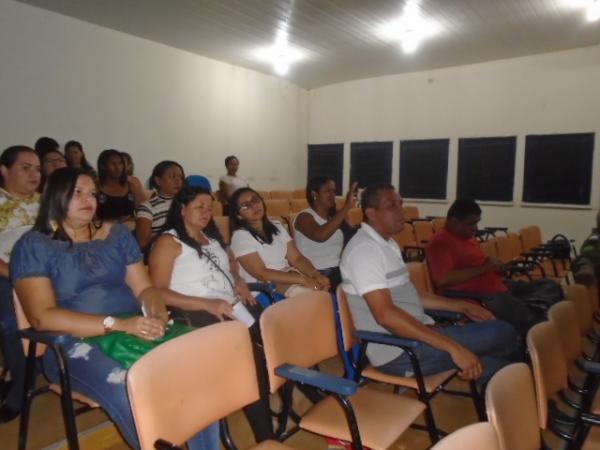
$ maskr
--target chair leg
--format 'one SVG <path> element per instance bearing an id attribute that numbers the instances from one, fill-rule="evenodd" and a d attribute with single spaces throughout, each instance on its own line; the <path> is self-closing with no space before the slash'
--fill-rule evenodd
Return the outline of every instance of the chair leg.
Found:
<path id="1" fill-rule="evenodd" d="M 470 380 L 469 384 L 471 395 L 479 421 L 487 421 L 487 415 L 484 407 L 483 400 L 477 388 L 477 386 L 474 380 Z"/>
<path id="2" fill-rule="evenodd" d="M 72 399 L 68 368 L 66 364 L 66 357 L 62 348 L 57 346 L 51 346 L 57 358 L 59 367 L 61 390 L 61 396 L 60 396 L 66 435 L 68 445 L 70 450 L 79 450 L 78 438 Z"/>
<path id="3" fill-rule="evenodd" d="M 30 340 L 28 348 L 28 353 L 26 361 L 25 382 L 24 386 L 21 411 L 19 426 L 18 446 L 18 450 L 25 450 L 27 446 L 28 429 L 31 406 L 35 389 L 36 363 L 36 359 L 35 355 L 36 349 L 36 343 Z"/>
<path id="4" fill-rule="evenodd" d="M 428 434 L 430 438 L 431 443 L 434 444 L 439 441 L 440 437 L 439 435 L 439 431 L 436 424 L 429 400 L 420 399 L 425 404 L 424 417 Z"/>

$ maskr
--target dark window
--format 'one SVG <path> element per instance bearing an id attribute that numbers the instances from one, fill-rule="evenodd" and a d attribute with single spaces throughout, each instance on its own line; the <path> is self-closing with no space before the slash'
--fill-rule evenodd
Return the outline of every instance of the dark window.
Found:
<path id="1" fill-rule="evenodd" d="M 399 183 L 400 192 L 403 197 L 419 199 L 446 199 L 446 190 L 448 163 L 448 157 L 449 139 L 434 139 L 430 140 L 418 140 L 400 141 L 400 172 Z"/>
<path id="2" fill-rule="evenodd" d="M 307 181 L 316 176 L 326 176 L 335 179 L 337 194 L 342 195 L 343 171 L 343 144 L 318 144 L 316 145 L 308 145 L 308 160 Z"/>
<path id="3" fill-rule="evenodd" d="M 516 147 L 516 137 L 512 137 L 468 138 L 459 139 L 457 190 L 457 198 L 467 197 L 478 200 L 489 201 L 513 201 L 513 190 Z"/>
<path id="4" fill-rule="evenodd" d="M 350 183 L 358 182 L 359 187 L 363 188 L 369 186 L 377 184 L 391 184 L 391 170 L 393 142 L 368 142 L 364 143 L 351 143 L 351 162 Z"/>
<path id="5" fill-rule="evenodd" d="M 544 135 L 530 135 L 526 137 L 523 201 L 535 203 L 550 203 L 584 205 L 590 204 L 594 142 L 594 133 L 580 133 L 578 134 Z"/>

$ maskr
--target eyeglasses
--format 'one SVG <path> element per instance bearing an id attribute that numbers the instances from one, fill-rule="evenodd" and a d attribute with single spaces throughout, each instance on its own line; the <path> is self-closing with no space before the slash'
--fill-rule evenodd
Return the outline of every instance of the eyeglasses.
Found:
<path id="1" fill-rule="evenodd" d="M 253 196 L 247 201 L 239 205 L 239 211 L 245 211 L 249 209 L 253 206 L 258 204 L 261 203 L 261 200 L 257 195 Z"/>

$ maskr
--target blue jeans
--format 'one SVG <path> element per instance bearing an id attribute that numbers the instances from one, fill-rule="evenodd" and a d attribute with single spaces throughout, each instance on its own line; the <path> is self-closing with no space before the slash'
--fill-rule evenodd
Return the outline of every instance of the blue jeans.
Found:
<path id="1" fill-rule="evenodd" d="M 508 323 L 498 320 L 477 322 L 440 328 L 436 328 L 435 331 L 447 336 L 476 354 L 480 359 L 483 370 L 481 377 L 477 380 L 478 386 L 486 386 L 490 378 L 501 368 L 513 362 L 522 360 L 522 356 L 518 346 L 518 336 L 514 328 Z M 419 361 L 423 375 L 427 376 L 451 369 L 457 368 L 448 353 L 425 344 L 421 343 L 414 351 Z M 392 375 L 405 376 L 412 376 L 414 372 L 409 357 L 405 352 L 397 358 L 379 367 L 382 372 Z"/>
<path id="2" fill-rule="evenodd" d="M 71 388 L 87 396 L 97 402 L 114 422 L 124 438 L 131 447 L 135 449 L 140 448 L 128 397 L 125 380 L 126 370 L 121 367 L 119 363 L 108 357 L 97 347 L 73 338 L 66 346 Z M 218 422 L 209 426 L 190 440 L 188 444 L 190 450 L 219 450 L 219 429 Z M 56 359 L 52 351 L 48 350 L 45 354 L 43 360 L 45 373 L 51 381 L 57 383 L 59 379 L 59 374 Z"/>
<path id="3" fill-rule="evenodd" d="M 9 280 L 0 276 L 0 339 L 5 365 L 11 371 L 12 384 L 5 398 L 5 403 L 14 410 L 20 410 L 24 385 L 25 363 L 25 357 L 21 340 L 16 333 L 18 329 L 16 319 L 13 298 L 13 289 Z"/>

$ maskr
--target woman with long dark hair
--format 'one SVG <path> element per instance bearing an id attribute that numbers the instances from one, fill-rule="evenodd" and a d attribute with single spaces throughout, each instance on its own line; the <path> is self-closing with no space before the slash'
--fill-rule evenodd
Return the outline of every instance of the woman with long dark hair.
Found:
<path id="1" fill-rule="evenodd" d="M 69 357 L 69 369 L 72 387 L 100 404 L 115 423 L 131 447 L 140 448 L 127 395 L 125 380 L 126 370 L 116 361 L 105 355 L 95 343 L 83 342 L 81 338 L 119 332 L 151 340 L 164 336 L 167 315 L 158 292 L 152 285 L 142 261 L 142 256 L 136 241 L 125 226 L 108 222 L 95 223 L 97 189 L 94 181 L 89 174 L 75 168 L 64 168 L 56 171 L 49 177 L 37 220 L 32 231 L 23 236 L 14 248 L 11 260 L 11 275 L 27 318 L 34 328 L 43 331 L 69 333 L 63 342 Z M 218 427 L 212 426 L 190 441 L 190 448 L 218 450 Z M 44 371 L 51 381 L 58 382 L 58 363 L 52 351 L 44 354 Z M 143 298 L 147 309 L 153 314 L 145 318 L 140 311 Z"/>
<path id="2" fill-rule="evenodd" d="M 310 207 L 303 210 L 296 217 L 294 223 L 295 232 L 294 239 L 300 252 L 310 260 L 320 273 L 328 277 L 334 290 L 341 281 L 339 266 L 342 251 L 346 236 L 350 235 L 354 230 L 346 221 L 346 216 L 349 210 L 356 205 L 356 192 L 357 184 L 354 183 L 346 196 L 346 200 L 340 211 L 336 210 L 336 185 L 333 179 L 323 176 L 316 176 L 309 181 L 306 188 L 306 197 Z"/>
<path id="3" fill-rule="evenodd" d="M 97 174 L 93 167 L 87 160 L 81 143 L 74 140 L 69 140 L 64 146 L 64 150 L 67 166 L 79 168 L 88 173 L 95 179 L 97 178 Z"/>
<path id="4" fill-rule="evenodd" d="M 223 240 L 212 218 L 212 198 L 208 190 L 201 188 L 185 188 L 181 190 L 172 201 L 165 227 L 166 232 L 158 238 L 151 249 L 149 261 L 149 272 L 154 285 L 162 289 L 167 303 L 185 310 L 193 326 L 206 326 L 222 320 L 239 317 L 237 308 L 249 308 L 256 318 L 262 310 L 252 295 L 243 279 L 238 275 L 237 264 L 230 250 L 225 247 Z M 259 442 L 273 437 L 266 384 L 266 375 L 261 349 L 256 346 L 261 342 L 257 321 L 249 329 L 254 342 L 261 393 L 261 400 L 245 409 L 257 441 Z"/>
<path id="5" fill-rule="evenodd" d="M 231 242 L 231 249 L 241 265 L 241 274 L 247 282 L 268 281 L 276 283 L 278 292 L 282 295 L 288 297 L 309 290 L 322 289 L 327 290 L 331 287 L 329 280 L 318 272 L 312 264 L 297 248 L 289 234 L 281 224 L 268 218 L 265 204 L 261 196 L 251 188 L 247 187 L 236 190 L 231 198 L 229 211 L 231 223 L 234 230 Z"/>
<path id="6" fill-rule="evenodd" d="M 184 183 L 185 176 L 183 168 L 178 162 L 166 160 L 158 163 L 154 168 L 149 180 L 149 186 L 155 190 L 155 195 L 150 199 L 140 204 L 136 212 L 136 227 L 135 229 L 136 237 L 142 249 L 146 248 L 152 238 L 161 231 L 166 221 L 168 212 L 173 198 L 181 189 Z"/>

